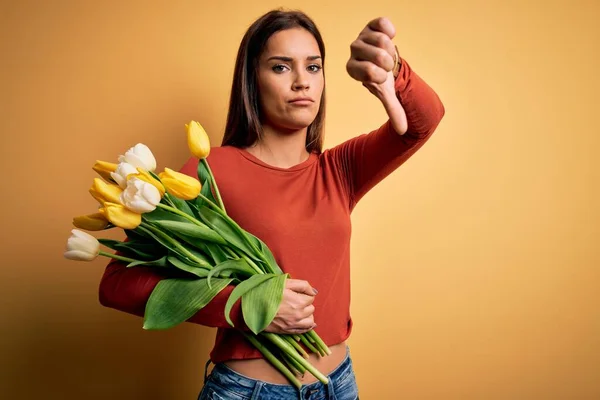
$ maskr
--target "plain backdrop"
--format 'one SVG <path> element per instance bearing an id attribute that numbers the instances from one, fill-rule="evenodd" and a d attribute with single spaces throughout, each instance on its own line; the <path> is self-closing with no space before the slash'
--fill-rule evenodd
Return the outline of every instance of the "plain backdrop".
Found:
<path id="1" fill-rule="evenodd" d="M 600 143 L 597 121 L 600 61 L 599 1 L 436 0 L 408 1 L 221 1 L 27 1 L 3 2 L 0 8 L 0 117 L 2 177 L 0 299 L 0 397 L 7 399 L 160 399 L 189 400 L 197 398 L 215 330 L 187 323 L 168 331 L 143 331 L 141 319 L 99 305 L 97 289 L 107 259 L 82 264 L 62 258 L 73 216 L 94 212 L 98 204 L 87 192 L 95 175 L 91 168 L 96 159 L 111 161 L 138 142 L 148 144 L 162 167 L 179 168 L 188 157 L 183 124 L 194 118 L 202 123 L 216 146 L 222 138 L 236 52 L 245 29 L 260 15 L 279 6 L 306 11 L 316 22 L 326 42 L 327 121 L 326 148 L 378 127 L 387 119 L 380 102 L 344 71 L 350 45 L 370 19 L 387 15 L 398 29 L 395 41 L 404 59 L 439 93 L 447 113 L 433 137 L 416 155 L 374 189 L 360 203 L 353 214 L 352 271 L 354 329 L 350 343 L 362 400 L 600 399 L 600 328 L 599 171 L 596 154 Z M 122 238 L 118 231 L 96 236 Z"/>

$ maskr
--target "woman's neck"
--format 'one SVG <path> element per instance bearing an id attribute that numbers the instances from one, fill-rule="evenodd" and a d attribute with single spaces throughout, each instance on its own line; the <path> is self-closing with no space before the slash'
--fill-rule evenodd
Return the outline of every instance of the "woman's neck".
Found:
<path id="1" fill-rule="evenodd" d="M 310 153 L 306 150 L 306 142 L 307 128 L 294 132 L 289 132 L 283 133 L 275 131 L 268 126 L 264 126 L 263 135 L 262 139 L 246 149 L 250 153 L 262 161 L 270 165 L 281 168 L 289 168 L 299 164 L 307 160 Z"/>

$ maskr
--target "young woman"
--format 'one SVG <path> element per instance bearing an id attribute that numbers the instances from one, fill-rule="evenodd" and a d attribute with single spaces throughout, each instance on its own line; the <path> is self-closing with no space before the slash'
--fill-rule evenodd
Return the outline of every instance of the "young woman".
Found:
<path id="1" fill-rule="evenodd" d="M 326 387 L 309 374 L 302 378 L 301 399 L 358 399 L 358 392 L 348 348 L 345 343 L 351 332 L 350 299 L 350 215 L 357 202 L 374 186 L 410 157 L 429 138 L 444 114 L 444 109 L 435 92 L 413 72 L 405 60 L 401 60 L 392 41 L 396 30 L 387 18 L 370 21 L 352 44 L 346 71 L 381 101 L 389 118 L 382 126 L 368 134 L 357 136 L 328 150 L 322 151 L 325 105 L 325 49 L 320 33 L 312 20 L 303 13 L 278 11 L 268 12 L 253 23 L 242 40 L 237 57 L 225 135 L 221 147 L 213 148 L 208 159 L 229 215 L 248 231 L 259 237 L 268 245 L 282 269 L 290 275 L 279 311 L 267 331 L 279 333 L 302 333 L 314 328 L 333 353 L 326 357 L 311 356 L 310 362 L 331 380 Z M 198 399 L 285 399 L 298 397 L 298 392 L 240 333 L 245 327 L 239 301 L 232 313 L 236 328 L 229 326 L 223 315 L 225 303 L 233 287 L 229 287 L 188 321 L 218 328 L 215 345 L 210 358 L 215 365 Z M 103 305 L 143 316 L 146 300 L 162 276 L 141 267 L 128 269 L 117 261 L 108 265 L 100 286 L 100 300 Z M 196 177 L 197 159 L 190 159 L 181 171 Z"/>

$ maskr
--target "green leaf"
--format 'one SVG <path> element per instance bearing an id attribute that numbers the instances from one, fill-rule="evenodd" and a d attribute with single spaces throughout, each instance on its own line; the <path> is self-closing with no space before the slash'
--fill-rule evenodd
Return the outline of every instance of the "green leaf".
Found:
<path id="1" fill-rule="evenodd" d="M 137 266 L 143 265 L 144 266 L 156 266 L 163 267 L 167 266 L 167 256 L 165 256 L 158 259 L 150 261 L 139 261 L 141 260 L 131 262 L 126 266 L 127 268 Z"/>
<path id="2" fill-rule="evenodd" d="M 215 265 L 226 261 L 229 259 L 227 255 L 224 251 L 219 245 L 212 243 L 202 243 L 203 249 L 207 253 L 211 256 L 213 260 Z"/>
<path id="3" fill-rule="evenodd" d="M 218 205 L 218 204 L 215 197 L 213 193 L 212 183 L 210 179 L 207 179 L 201 189 L 201 194 L 210 200 L 215 204 Z"/>
<path id="4" fill-rule="evenodd" d="M 203 186 L 207 183 L 205 182 L 210 182 L 210 175 L 208 170 L 204 164 L 200 159 L 198 163 L 197 172 L 198 178 L 202 185 Z"/>
<path id="5" fill-rule="evenodd" d="M 184 236 L 181 238 L 185 240 L 194 239 L 199 239 L 221 244 L 226 244 L 227 242 L 218 233 L 206 226 L 200 226 L 190 222 L 191 221 L 184 222 L 164 220 L 155 220 L 154 223 L 178 236 Z"/>
<path id="6" fill-rule="evenodd" d="M 213 194 L 211 180 L 209 171 L 201 160 L 199 160 L 197 170 L 198 178 L 202 185 L 200 193 L 205 197 L 214 203 L 218 205 L 215 198 Z M 195 200 L 195 204 L 198 209 L 206 202 L 200 195 Z"/>
<path id="7" fill-rule="evenodd" d="M 280 275 L 276 275 L 272 278 L 264 281 L 242 295 L 242 311 L 245 322 L 252 332 L 258 335 L 261 332 L 272 322 L 278 310 L 283 297 L 283 293 L 285 286 L 285 282 L 288 276 L 286 273 Z"/>
<path id="8" fill-rule="evenodd" d="M 109 239 L 99 238 L 98 241 L 103 245 L 114 250 L 115 250 L 115 247 L 114 246 L 122 243 L 121 241 Z"/>
<path id="9" fill-rule="evenodd" d="M 123 255 L 145 261 L 153 260 L 161 256 L 160 247 L 154 243 L 150 243 L 148 239 L 142 241 L 138 239 L 123 242 L 109 239 L 98 239 L 101 244 L 114 250 L 123 253 Z"/>
<path id="10" fill-rule="evenodd" d="M 246 234 L 255 245 L 265 257 L 269 265 L 269 272 L 277 274 L 284 273 L 278 265 L 271 251 L 265 243 L 257 237 L 250 233 L 245 231 Z M 260 261 L 264 263 L 261 259 Z"/>
<path id="11" fill-rule="evenodd" d="M 232 279 L 215 279 L 211 289 L 208 287 L 206 279 L 164 279 L 159 282 L 153 291 L 148 300 L 145 311 L 143 329 L 167 329 L 186 321 L 190 318 L 206 305 L 220 292 L 231 283 Z"/>
<path id="12" fill-rule="evenodd" d="M 174 204 L 176 208 L 182 211 L 191 216 L 195 216 L 192 210 L 186 201 L 170 194 L 166 193 L 165 196 L 168 196 L 168 199 Z"/>
<path id="13" fill-rule="evenodd" d="M 232 309 L 237 300 L 241 298 L 244 294 L 258 285 L 266 281 L 275 277 L 275 275 L 271 274 L 256 274 L 238 284 L 234 289 L 230 295 L 226 304 L 225 309 L 225 317 L 228 323 L 232 326 L 234 325 L 230 318 L 231 309 Z"/>
<path id="14" fill-rule="evenodd" d="M 178 269 L 192 274 L 198 277 L 203 278 L 207 277 L 209 273 L 209 269 L 205 268 L 195 265 L 193 265 L 185 261 L 174 255 L 170 255 L 167 259 L 169 263 Z"/>
<path id="15" fill-rule="evenodd" d="M 208 274 L 207 278 L 209 287 L 211 284 L 211 277 L 215 276 L 219 277 L 222 272 L 227 271 L 236 272 L 240 275 L 247 277 L 257 274 L 248 264 L 244 259 L 237 259 L 235 260 L 228 260 L 221 263 L 212 268 Z"/>
<path id="16" fill-rule="evenodd" d="M 144 214 L 144 219 L 153 222 L 158 220 L 165 221 L 174 221 L 190 223 L 186 218 L 182 216 L 169 211 L 162 208 L 157 207 L 154 211 Z"/>
<path id="17" fill-rule="evenodd" d="M 210 200 L 213 203 L 218 206 L 217 202 L 213 194 L 211 181 L 209 179 L 202 184 L 202 187 L 200 193 L 203 196 L 199 196 L 190 204 L 194 206 L 195 212 L 201 207 L 207 203 L 206 199 Z"/>
<path id="18" fill-rule="evenodd" d="M 205 224 L 207 225 L 215 231 L 221 236 L 230 244 L 245 252 L 250 257 L 255 260 L 260 261 L 260 259 L 255 254 L 255 250 L 243 239 L 243 231 L 239 231 L 224 217 L 219 213 L 214 211 L 206 206 L 202 206 L 199 210 L 200 216 Z"/>
<path id="19" fill-rule="evenodd" d="M 145 233 L 168 250 L 177 254 L 183 258 L 187 257 L 171 243 L 167 240 L 159 236 L 152 232 L 148 229 Z"/>
<path id="20" fill-rule="evenodd" d="M 150 237 L 140 230 L 138 229 L 134 229 L 136 230 L 124 230 L 129 240 L 134 240 L 138 239 L 143 240 L 150 239 Z"/>
<path id="21" fill-rule="evenodd" d="M 205 253 L 193 248 L 187 248 L 187 250 L 191 253 L 197 258 L 199 259 L 200 263 L 204 268 L 208 269 L 212 269 L 216 263 L 211 260 L 210 257 L 205 254 Z"/>
<path id="22" fill-rule="evenodd" d="M 155 243 L 149 242 L 148 240 L 144 241 L 136 240 L 132 240 L 134 241 L 123 242 L 115 246 L 115 250 L 123 252 L 132 256 L 136 258 L 140 258 L 144 260 L 153 260 L 165 253 L 163 249 Z"/>

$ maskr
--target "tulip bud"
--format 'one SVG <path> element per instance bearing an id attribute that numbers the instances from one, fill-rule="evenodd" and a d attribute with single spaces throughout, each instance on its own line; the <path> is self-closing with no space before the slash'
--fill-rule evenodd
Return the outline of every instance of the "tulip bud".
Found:
<path id="1" fill-rule="evenodd" d="M 127 185 L 127 177 L 131 174 L 136 174 L 137 172 L 136 167 L 126 162 L 122 162 L 118 164 L 118 165 L 115 171 L 111 173 L 111 176 L 116 183 L 123 189 L 125 189 Z"/>
<path id="2" fill-rule="evenodd" d="M 92 214 L 75 217 L 73 220 L 73 225 L 78 228 L 83 229 L 90 231 L 98 231 L 106 229 L 110 223 L 100 212 Z"/>
<path id="3" fill-rule="evenodd" d="M 153 211 L 161 200 L 161 195 L 157 188 L 151 184 L 135 177 L 131 177 L 127 182 L 127 186 L 121 195 L 120 202 L 130 210 L 140 214 Z"/>
<path id="4" fill-rule="evenodd" d="M 168 168 L 164 168 L 166 170 L 158 175 L 166 188 L 168 193 L 183 200 L 191 200 L 196 198 L 199 194 L 201 190 L 201 185 L 198 180 L 185 174 L 174 171 Z"/>
<path id="5" fill-rule="evenodd" d="M 158 190 L 162 199 L 165 193 L 165 187 L 160 181 L 155 178 L 149 173 L 141 168 L 137 167 L 137 173 L 128 175 L 126 179 L 131 179 L 131 177 L 135 177 L 146 182 L 151 184 L 158 189 Z"/>
<path id="6" fill-rule="evenodd" d="M 112 181 L 113 179 L 111 175 L 116 169 L 118 165 L 113 163 L 102 161 L 97 160 L 95 164 L 92 169 L 98 173 L 101 177 L 108 181 Z"/>
<path id="7" fill-rule="evenodd" d="M 185 125 L 187 133 L 187 140 L 188 146 L 192 154 L 201 160 L 209 156 L 210 150 L 210 140 L 205 130 L 199 123 L 195 121 L 191 121 L 190 123 Z"/>
<path id="8" fill-rule="evenodd" d="M 138 143 L 133 147 L 128 150 L 124 155 L 119 156 L 119 162 L 125 162 L 130 164 L 136 167 L 140 167 L 145 170 L 150 171 L 154 171 L 156 168 L 156 161 L 154 156 L 148 147 L 142 143 Z"/>
<path id="9" fill-rule="evenodd" d="M 141 218 L 141 214 L 131 211 L 121 204 L 106 202 L 103 207 L 99 211 L 104 217 L 114 225 L 120 228 L 125 229 L 134 229 L 138 227 L 142 222 Z"/>
<path id="10" fill-rule="evenodd" d="M 98 178 L 94 178 L 94 182 L 92 186 L 89 191 L 92 196 L 101 204 L 107 202 L 120 203 L 120 196 L 123 191 L 119 186 L 113 184 L 109 184 Z"/>
<path id="11" fill-rule="evenodd" d="M 68 239 L 65 254 L 64 252 L 64 257 L 71 260 L 80 261 L 92 261 L 98 256 L 100 243 L 95 237 L 77 229 L 73 229 L 71 237 Z"/>

